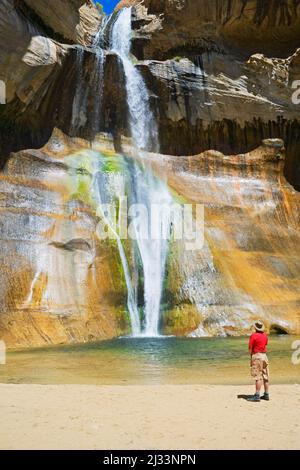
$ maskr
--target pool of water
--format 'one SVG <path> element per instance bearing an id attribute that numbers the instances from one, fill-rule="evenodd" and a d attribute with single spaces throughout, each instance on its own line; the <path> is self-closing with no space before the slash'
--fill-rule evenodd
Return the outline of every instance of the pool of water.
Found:
<path id="1" fill-rule="evenodd" d="M 245 384 L 251 382 L 249 374 L 249 357 L 247 353 L 248 338 L 162 338 L 123 338 L 90 344 L 52 347 L 25 350 L 9 351 L 7 355 L 7 364 L 0 366 L 0 383 L 73 384 L 116 385 L 129 384 Z M 292 364 L 292 344 L 300 337 L 282 336 L 275 336 L 270 338 L 268 355 L 271 363 L 271 377 L 273 383 L 300 383 L 300 367 Z"/>

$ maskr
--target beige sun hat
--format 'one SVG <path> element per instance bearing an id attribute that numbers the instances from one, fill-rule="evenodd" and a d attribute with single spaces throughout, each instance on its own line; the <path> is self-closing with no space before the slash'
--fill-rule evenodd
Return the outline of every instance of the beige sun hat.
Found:
<path id="1" fill-rule="evenodd" d="M 265 331 L 265 327 L 264 323 L 260 320 L 259 320 L 255 322 L 254 325 L 255 330 L 259 332 L 263 332 Z"/>

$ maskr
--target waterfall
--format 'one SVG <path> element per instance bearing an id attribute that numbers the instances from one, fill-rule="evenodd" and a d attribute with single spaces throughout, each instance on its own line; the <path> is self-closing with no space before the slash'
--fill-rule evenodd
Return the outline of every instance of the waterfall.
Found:
<path id="1" fill-rule="evenodd" d="M 103 95 L 104 72 L 105 62 L 105 53 L 102 48 L 96 46 L 95 50 L 96 62 L 95 72 L 94 87 L 95 91 L 94 95 L 93 108 L 94 113 L 92 126 L 94 135 L 96 135 L 100 130 L 101 125 L 100 120 Z"/>
<path id="2" fill-rule="evenodd" d="M 112 232 L 117 242 L 119 252 L 125 279 L 127 291 L 127 307 L 129 312 L 131 324 L 132 334 L 134 336 L 139 336 L 141 333 L 141 323 L 135 293 L 130 274 L 130 271 L 125 251 L 121 239 L 113 225 L 113 221 L 110 219 L 109 214 L 105 214 L 101 210 L 101 215 Z M 104 205 L 113 203 L 115 194 L 112 194 L 111 185 L 103 173 L 97 172 L 94 176 L 92 185 L 95 199 L 96 199 L 100 210 Z"/>
<path id="3" fill-rule="evenodd" d="M 154 176 L 145 166 L 140 167 L 136 164 L 131 171 L 131 185 L 133 189 L 132 202 L 142 207 L 134 216 L 133 223 L 135 231 L 135 237 L 143 268 L 144 282 L 144 309 L 145 325 L 142 333 L 146 336 L 158 336 L 159 332 L 160 308 L 167 256 L 168 248 L 168 238 L 170 231 L 170 221 L 167 213 L 164 214 L 164 207 L 168 208 L 172 202 L 171 196 L 165 184 Z M 155 208 L 155 213 L 154 215 L 151 208 Z"/>
<path id="4" fill-rule="evenodd" d="M 95 135 L 100 131 L 101 125 L 100 119 L 103 96 L 103 92 L 104 76 L 105 69 L 106 53 L 104 49 L 106 48 L 106 43 L 105 38 L 109 23 L 111 19 L 111 16 L 105 16 L 102 22 L 99 30 L 94 39 L 93 44 L 93 48 L 95 53 L 96 59 L 95 73 L 94 84 L 94 90 L 93 101 L 94 113 L 92 127 L 93 125 L 93 132 Z"/>
<path id="5" fill-rule="evenodd" d="M 128 168 L 129 189 L 130 203 L 145 208 L 132 220 L 135 236 L 133 242 L 133 252 L 138 254 L 133 259 L 134 265 L 133 269 L 136 274 L 141 266 L 143 273 L 144 307 L 144 322 L 142 326 L 141 322 L 136 292 L 138 286 L 133 284 L 135 276 L 131 277 L 130 268 L 122 241 L 115 230 L 115 234 L 127 288 L 127 305 L 130 316 L 133 336 L 157 336 L 159 332 L 160 308 L 168 249 L 168 243 L 167 239 L 170 229 L 170 222 L 168 217 L 162 217 L 160 213 L 153 217 L 152 207 L 160 208 L 169 207 L 172 202 L 171 196 L 165 183 L 154 176 L 151 170 L 147 167 L 146 162 L 139 165 L 134 162 Z M 93 113 L 91 126 L 95 135 L 101 126 L 100 122 L 106 52 L 102 49 L 108 46 L 118 56 L 125 73 L 127 101 L 129 114 L 128 121 L 131 134 L 135 147 L 140 150 L 140 157 L 145 158 L 145 150 L 159 152 L 158 126 L 151 108 L 149 92 L 141 74 L 135 65 L 131 56 L 131 45 L 132 31 L 131 22 L 132 8 L 123 8 L 116 17 L 112 16 L 106 18 L 94 40 L 93 48 L 95 53 L 95 70 L 91 79 L 93 86 Z M 88 87 L 84 87 L 83 59 L 84 49 L 77 49 L 77 84 L 73 107 L 72 127 L 75 132 L 85 125 L 86 104 L 89 94 Z M 96 177 L 94 189 L 97 194 L 100 205 L 107 202 L 109 187 L 103 183 L 104 179 Z M 156 237 L 151 237 L 154 232 Z M 108 219 L 108 225 L 112 225 Z"/>
<path id="6" fill-rule="evenodd" d="M 157 236 L 153 239 L 149 229 L 149 217 L 153 206 L 162 208 L 171 204 L 172 200 L 165 183 L 155 178 L 153 174 L 144 164 L 141 172 L 137 166 L 133 166 L 132 181 L 132 202 L 146 208 L 146 213 L 142 210 L 133 222 L 135 230 L 136 240 L 143 268 L 144 280 L 144 305 L 145 325 L 142 333 L 146 336 L 158 336 L 159 330 L 160 308 L 168 247 L 168 243 L 165 235 L 169 232 L 170 224 L 169 218 L 159 217 L 151 218 L 152 229 Z M 132 8 L 125 8 L 120 11 L 111 31 L 111 49 L 118 55 L 123 66 L 126 80 L 126 88 L 129 113 L 129 122 L 131 133 L 135 146 L 142 151 L 146 150 L 159 151 L 158 133 L 157 124 L 151 109 L 149 93 L 142 76 L 134 64 L 130 56 L 132 32 L 131 22 Z"/>
<path id="7" fill-rule="evenodd" d="M 106 49 L 108 45 L 106 40 L 107 36 L 107 32 L 109 24 L 112 18 L 112 15 L 108 15 L 103 18 L 100 28 L 94 39 L 93 44 L 94 47 L 98 47 L 102 49 Z"/>
<path id="8" fill-rule="evenodd" d="M 93 51 L 95 55 L 95 64 L 93 72 L 89 80 L 91 86 L 86 86 L 86 78 L 84 74 L 84 57 L 85 49 L 79 46 L 76 50 L 76 86 L 72 109 L 71 130 L 73 134 L 78 134 L 82 128 L 89 124 L 93 135 L 95 135 L 100 131 L 101 125 L 101 112 L 103 93 L 104 74 L 106 54 L 102 47 L 101 37 L 102 38 L 108 22 L 104 20 L 98 33 L 95 38 L 93 45 Z M 88 102 L 92 103 L 91 119 L 88 118 Z"/>
<path id="9" fill-rule="evenodd" d="M 36 284 L 38 280 L 42 273 L 42 271 L 40 270 L 36 270 L 36 272 L 33 280 L 32 280 L 29 293 L 25 302 L 25 306 L 29 308 L 33 300 L 34 290 Z"/>
<path id="10" fill-rule="evenodd" d="M 79 129 L 85 125 L 86 121 L 85 114 L 86 116 L 86 111 L 87 95 L 84 87 L 83 72 L 83 68 L 84 50 L 80 47 L 76 49 L 76 86 L 75 93 L 73 101 L 72 112 L 71 129 L 73 133 L 77 133 Z"/>
<path id="11" fill-rule="evenodd" d="M 125 8 L 120 11 L 111 31 L 111 48 L 119 57 L 123 65 L 126 81 L 126 88 L 129 111 L 129 121 L 131 134 L 136 145 L 139 149 L 159 151 L 157 125 L 150 106 L 149 94 L 142 76 L 137 69 L 132 61 L 130 56 L 132 31 L 131 24 L 131 20 L 132 8 Z"/>
<path id="12" fill-rule="evenodd" d="M 132 336 L 139 336 L 141 333 L 141 325 L 137 302 L 131 279 L 130 272 L 125 252 L 122 242 L 119 236 L 116 233 L 116 237 L 118 245 L 119 251 L 124 273 L 127 289 L 127 307 L 130 315 L 132 332 Z"/>

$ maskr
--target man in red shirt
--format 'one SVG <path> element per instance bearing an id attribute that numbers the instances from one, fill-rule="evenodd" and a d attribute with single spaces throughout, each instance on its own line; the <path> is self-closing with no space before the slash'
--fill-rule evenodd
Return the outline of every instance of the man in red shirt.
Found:
<path id="1" fill-rule="evenodd" d="M 255 379 L 256 383 L 256 394 L 252 397 L 248 398 L 248 401 L 255 402 L 260 402 L 261 399 L 268 401 L 270 400 L 269 389 L 269 365 L 268 358 L 266 353 L 266 349 L 268 342 L 268 338 L 265 332 L 265 328 L 263 323 L 260 320 L 254 323 L 255 333 L 252 334 L 249 341 L 249 352 L 251 356 L 251 376 Z M 260 394 L 261 390 L 263 383 L 265 392 L 261 398 Z"/>

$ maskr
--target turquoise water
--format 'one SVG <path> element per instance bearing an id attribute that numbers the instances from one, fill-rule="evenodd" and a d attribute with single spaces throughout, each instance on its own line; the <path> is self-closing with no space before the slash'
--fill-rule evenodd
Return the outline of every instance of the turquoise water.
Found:
<path id="1" fill-rule="evenodd" d="M 203 338 L 199 339 L 185 338 L 123 338 L 114 340 L 82 345 L 51 347 L 9 352 L 6 366 L 0 366 L 0 383 L 71 384 L 120 385 L 145 384 L 242 384 L 251 383 L 249 372 L 249 358 L 247 352 L 248 338 Z M 300 367 L 292 364 L 292 343 L 300 337 L 275 336 L 270 338 L 269 349 L 269 357 L 271 365 L 271 378 L 273 383 L 300 383 Z"/>

